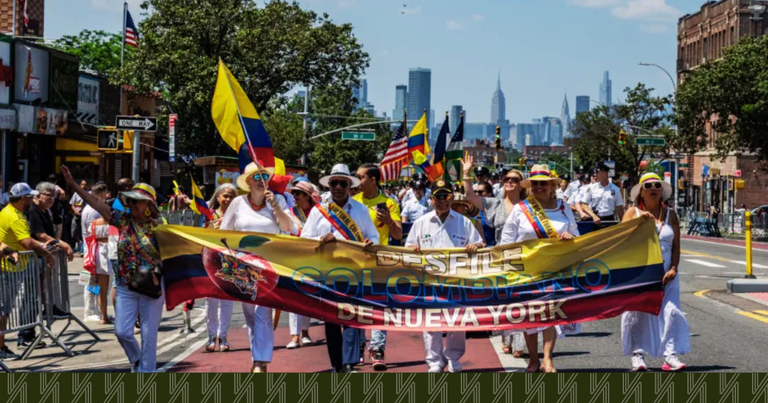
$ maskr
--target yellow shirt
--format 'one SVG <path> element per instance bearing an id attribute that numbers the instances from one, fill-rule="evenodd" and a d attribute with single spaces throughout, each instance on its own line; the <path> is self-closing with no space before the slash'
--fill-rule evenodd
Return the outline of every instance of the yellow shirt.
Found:
<path id="1" fill-rule="evenodd" d="M 381 223 L 377 218 L 377 213 L 376 206 L 381 203 L 386 203 L 388 210 L 393 221 L 400 222 L 400 206 L 392 199 L 379 192 L 378 196 L 372 199 L 365 199 L 362 191 L 353 197 L 353 199 L 367 206 L 372 220 L 379 234 L 379 245 L 389 245 L 389 239 L 390 227 Z"/>
<path id="2" fill-rule="evenodd" d="M 17 251 L 22 251 L 26 250 L 20 243 L 21 240 L 31 238 L 30 228 L 27 220 L 23 213 L 10 204 L 0 211 L 0 241 L 6 244 L 11 248 Z M 4 258 L 1 266 L 3 271 L 16 271 L 6 266 Z"/>

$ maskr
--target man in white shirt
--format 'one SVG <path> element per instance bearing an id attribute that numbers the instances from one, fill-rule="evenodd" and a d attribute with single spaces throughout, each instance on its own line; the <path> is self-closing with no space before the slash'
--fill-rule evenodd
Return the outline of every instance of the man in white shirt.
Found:
<path id="1" fill-rule="evenodd" d="M 564 200 L 569 203 L 571 198 L 578 194 L 578 191 L 584 181 L 585 171 L 583 166 L 580 166 L 575 169 L 576 179 L 570 182 L 566 190 L 564 196 Z"/>
<path id="2" fill-rule="evenodd" d="M 367 207 L 351 198 L 350 193 L 350 188 L 360 186 L 360 180 L 350 174 L 348 167 L 343 164 L 338 164 L 333 167 L 331 174 L 320 179 L 320 184 L 330 188 L 331 200 L 312 209 L 302 230 L 301 237 L 319 240 L 325 243 L 332 243 L 338 239 L 361 242 L 368 247 L 379 243 L 379 234 L 371 218 Z M 358 364 L 360 359 L 360 333 L 358 329 L 349 327 L 344 329 L 342 334 L 341 326 L 325 322 L 326 342 L 330 359 L 335 372 L 353 373 L 357 371 L 354 366 Z M 358 226 L 363 239 L 349 239 L 345 232 L 339 232 L 323 214 L 318 208 L 322 208 L 330 212 L 330 202 L 340 207 Z"/>
<path id="3" fill-rule="evenodd" d="M 406 189 L 402 198 L 401 203 L 404 206 L 409 202 L 415 198 L 414 191 L 412 187 Z M 420 181 L 426 184 L 428 183 L 428 178 L 425 174 L 421 172 L 417 172 L 413 177 L 413 182 L 417 182 Z M 425 195 L 426 193 L 427 198 L 431 198 L 431 193 L 430 189 L 427 189 Z"/>
<path id="4" fill-rule="evenodd" d="M 610 181 L 608 174 L 610 168 L 600 162 L 597 167 L 597 181 L 588 187 L 590 188 L 584 193 L 584 197 L 580 201 L 583 210 L 585 204 L 591 209 L 589 214 L 597 226 L 603 221 L 610 221 L 615 220 L 618 215 L 620 220 L 624 213 L 623 206 L 624 204 L 620 189 Z M 582 211 L 582 218 L 584 216 Z"/>
<path id="5" fill-rule="evenodd" d="M 405 203 L 401 212 L 401 222 L 414 222 L 421 217 L 432 210 L 432 205 L 428 197 L 425 196 L 426 185 L 423 181 L 418 181 L 413 184 L 412 188 L 414 192 L 414 198 Z"/>
<path id="6" fill-rule="evenodd" d="M 427 249 L 442 248 L 464 248 L 467 253 L 473 253 L 484 246 L 481 237 L 470 220 L 451 209 L 451 205 L 453 193 L 450 184 L 438 179 L 433 186 L 433 200 L 434 210 L 418 219 L 414 224 L 407 238 L 405 245 L 418 253 L 423 248 Z M 430 373 L 442 373 L 447 364 L 449 372 L 461 372 L 461 365 L 459 361 L 465 351 L 465 332 L 448 332 L 444 347 L 443 342 L 442 331 L 436 332 L 423 332 L 426 354 L 426 361 Z"/>

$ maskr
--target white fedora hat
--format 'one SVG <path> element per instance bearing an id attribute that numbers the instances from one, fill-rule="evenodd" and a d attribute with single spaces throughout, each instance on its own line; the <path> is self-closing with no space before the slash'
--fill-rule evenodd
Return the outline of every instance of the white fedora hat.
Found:
<path id="1" fill-rule="evenodd" d="M 347 180 L 351 182 L 351 187 L 356 187 L 360 185 L 360 180 L 356 177 L 351 174 L 349 169 L 347 165 L 343 164 L 336 164 L 332 169 L 330 174 L 319 179 L 319 183 L 326 187 L 330 187 L 329 182 L 332 178 L 339 178 Z"/>
<path id="2" fill-rule="evenodd" d="M 645 183 L 661 183 L 661 201 L 665 201 L 669 199 L 672 195 L 673 191 L 672 186 L 668 183 L 662 180 L 657 174 L 653 173 L 645 173 L 640 179 L 639 183 L 634 186 L 631 190 L 631 200 L 635 200 L 640 193 L 641 189 Z"/>

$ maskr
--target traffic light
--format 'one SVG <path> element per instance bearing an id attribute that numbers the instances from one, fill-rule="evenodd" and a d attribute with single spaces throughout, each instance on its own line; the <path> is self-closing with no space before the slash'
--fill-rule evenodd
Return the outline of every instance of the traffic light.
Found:
<path id="1" fill-rule="evenodd" d="M 501 129 L 500 126 L 497 126 L 495 132 L 495 148 L 496 150 L 500 150 L 501 148 L 501 140 L 500 133 Z"/>
<path id="2" fill-rule="evenodd" d="M 682 190 L 685 189 L 684 182 L 685 181 L 681 178 L 682 179 L 678 179 L 678 189 Z"/>
<path id="3" fill-rule="evenodd" d="M 119 141 L 118 140 L 119 132 L 114 128 L 107 128 L 103 129 L 99 129 L 97 132 L 97 142 L 99 150 L 118 150 Z"/>
<path id="4" fill-rule="evenodd" d="M 618 143 L 621 147 L 622 146 L 626 144 L 626 132 L 622 130 L 619 134 L 618 139 Z"/>
<path id="5" fill-rule="evenodd" d="M 519 158 L 519 166 L 521 166 L 521 167 L 525 165 L 525 159 L 523 158 Z"/>

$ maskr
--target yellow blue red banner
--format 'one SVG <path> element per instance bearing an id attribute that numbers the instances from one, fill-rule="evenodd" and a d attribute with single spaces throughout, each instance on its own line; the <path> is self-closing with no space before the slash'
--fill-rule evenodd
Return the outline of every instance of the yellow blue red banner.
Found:
<path id="1" fill-rule="evenodd" d="M 568 241 L 553 239 L 536 240 L 484 249 L 470 255 L 459 249 L 423 250 L 420 254 L 403 247 L 374 246 L 364 249 L 360 243 L 344 241 L 326 244 L 317 241 L 287 236 L 238 232 L 175 226 L 161 226 L 156 231 L 163 260 L 163 276 L 166 288 L 166 303 L 168 310 L 189 299 L 209 297 L 254 303 L 353 327 L 407 331 L 422 330 L 479 330 L 528 328 L 609 318 L 630 310 L 659 314 L 663 294 L 661 280 L 664 273 L 659 244 L 653 222 L 641 218 Z"/>

